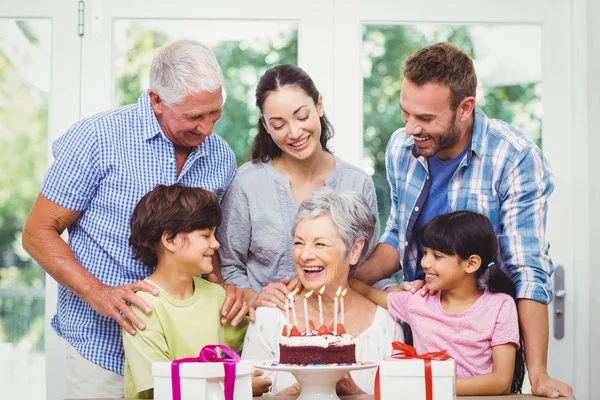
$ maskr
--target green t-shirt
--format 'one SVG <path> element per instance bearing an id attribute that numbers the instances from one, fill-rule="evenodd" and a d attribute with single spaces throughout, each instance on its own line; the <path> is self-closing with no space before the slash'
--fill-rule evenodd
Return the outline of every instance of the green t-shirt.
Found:
<path id="1" fill-rule="evenodd" d="M 241 350 L 248 323 L 247 317 L 237 327 L 232 327 L 229 323 L 225 326 L 220 325 L 221 309 L 226 297 L 224 288 L 200 278 L 194 278 L 194 294 L 189 299 L 183 300 L 174 299 L 155 283 L 147 279 L 146 281 L 160 289 L 158 297 L 142 291 L 137 293 L 153 308 L 149 316 L 133 305 L 131 307 L 147 327 L 143 330 L 138 330 L 135 336 L 123 331 L 123 344 L 125 352 L 125 368 L 124 373 L 126 398 L 144 398 L 149 395 L 148 390 L 154 387 L 152 368 L 152 362 L 169 362 L 180 358 L 197 356 L 204 345 L 223 344 L 238 352 Z"/>

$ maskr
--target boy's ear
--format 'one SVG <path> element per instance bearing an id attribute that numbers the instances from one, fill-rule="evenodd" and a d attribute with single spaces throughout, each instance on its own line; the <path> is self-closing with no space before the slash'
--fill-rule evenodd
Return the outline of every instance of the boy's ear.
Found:
<path id="1" fill-rule="evenodd" d="M 178 239 L 179 241 L 182 238 L 178 238 L 178 235 L 173 236 L 171 231 L 170 233 L 165 231 L 161 236 L 161 243 L 162 247 L 169 251 L 174 252 L 176 249 Z"/>
<path id="2" fill-rule="evenodd" d="M 478 255 L 472 255 L 466 260 L 465 272 L 470 273 L 474 273 L 478 271 L 481 267 L 481 265 L 482 261 L 480 256 Z"/>

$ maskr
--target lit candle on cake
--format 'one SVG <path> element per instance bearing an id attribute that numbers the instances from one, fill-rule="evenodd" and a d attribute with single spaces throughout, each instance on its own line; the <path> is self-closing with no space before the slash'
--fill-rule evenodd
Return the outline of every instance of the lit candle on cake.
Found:
<path id="1" fill-rule="evenodd" d="M 323 317 L 322 300 L 322 295 L 324 291 L 325 287 L 324 285 L 319 292 L 318 298 L 319 312 L 319 322 L 320 320 L 319 327 L 320 327 L 323 325 L 324 321 Z"/>
<path id="2" fill-rule="evenodd" d="M 337 333 L 338 313 L 338 298 L 341 292 L 341 285 L 336 292 L 336 295 L 334 299 L 334 323 L 333 332 L 335 336 Z"/>
<path id="3" fill-rule="evenodd" d="M 289 299 L 290 298 L 286 297 L 285 302 L 286 321 L 286 327 L 287 325 L 289 329 L 290 322 L 289 321 Z"/>
<path id="4" fill-rule="evenodd" d="M 292 311 L 293 321 L 293 325 L 297 326 L 297 316 L 295 308 L 295 295 L 298 291 L 299 289 L 297 288 L 289 294 L 288 295 L 287 297 L 290 298 Z"/>
<path id="5" fill-rule="evenodd" d="M 307 292 L 309 293 L 304 294 L 304 304 L 303 302 L 304 308 L 305 327 L 305 331 L 307 335 L 308 335 L 310 331 L 309 327 L 308 308 L 307 298 L 311 296 L 313 293 L 313 291 Z"/>
<path id="6" fill-rule="evenodd" d="M 341 324 L 344 325 L 344 297 L 347 291 L 347 288 L 341 292 L 340 306 L 341 310 L 340 309 L 341 315 Z"/>

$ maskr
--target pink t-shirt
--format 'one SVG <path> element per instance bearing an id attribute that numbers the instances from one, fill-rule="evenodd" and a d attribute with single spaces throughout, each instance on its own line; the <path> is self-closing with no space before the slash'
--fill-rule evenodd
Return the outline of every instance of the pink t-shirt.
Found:
<path id="1" fill-rule="evenodd" d="M 440 303 L 440 294 L 423 296 L 404 291 L 388 294 L 388 311 L 395 320 L 403 320 L 412 327 L 414 346 L 419 354 L 436 351 L 445 350 L 456 360 L 456 378 L 465 378 L 492 372 L 492 346 L 513 343 L 519 346 L 518 316 L 515 302 L 509 295 L 502 293 L 492 293 L 487 291 L 466 311 L 459 313 L 450 313 L 444 310 Z"/>

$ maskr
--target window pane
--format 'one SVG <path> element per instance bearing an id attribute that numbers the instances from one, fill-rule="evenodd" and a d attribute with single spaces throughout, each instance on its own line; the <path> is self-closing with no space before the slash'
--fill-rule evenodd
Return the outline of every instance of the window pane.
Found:
<path id="1" fill-rule="evenodd" d="M 255 106 L 254 93 L 259 78 L 266 69 L 273 65 L 284 63 L 297 64 L 297 25 L 292 23 L 253 21 L 135 21 L 122 20 L 115 23 L 115 38 L 116 104 L 121 105 L 135 103 L 141 92 L 147 88 L 149 67 L 156 48 L 175 40 L 184 39 L 198 40 L 211 47 L 214 51 L 225 76 L 225 102 L 222 116 L 215 126 L 215 132 L 224 138 L 234 151 L 239 165 L 249 159 L 248 152 L 253 138 L 256 133 L 257 113 Z"/>
<path id="2" fill-rule="evenodd" d="M 448 41 L 459 47 L 473 58 L 478 77 L 477 104 L 491 118 L 498 118 L 513 124 L 531 138 L 541 147 L 542 96 L 541 71 L 541 28 L 537 26 L 442 25 L 421 24 L 417 25 L 364 25 L 362 62 L 363 74 L 363 109 L 364 115 L 363 140 L 364 152 L 363 167 L 372 174 L 376 186 L 382 231 L 388 218 L 391 202 L 385 167 L 385 148 L 391 135 L 395 130 L 404 126 L 398 104 L 402 80 L 401 74 L 404 60 L 416 51 L 435 42 Z"/>
<path id="3" fill-rule="evenodd" d="M 51 22 L 44 20 L 22 20 L 0 19 L 0 372 L 0 399 L 45 399 L 44 311 L 44 272 L 21 248 L 21 235 L 24 222 L 36 197 L 47 166 L 47 140 L 48 100 L 50 84 L 50 50 Z"/>

